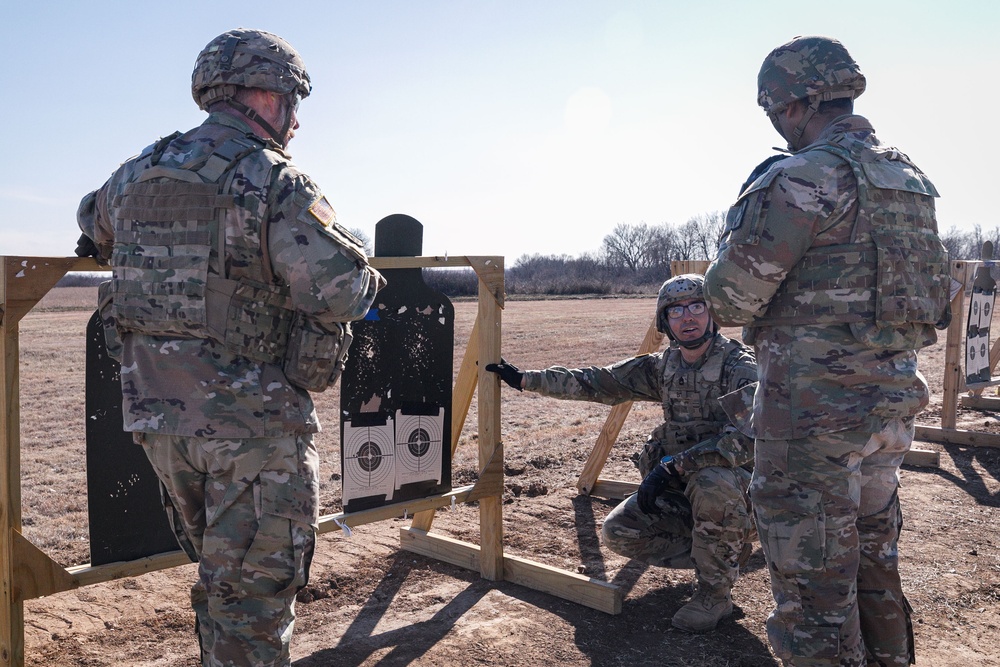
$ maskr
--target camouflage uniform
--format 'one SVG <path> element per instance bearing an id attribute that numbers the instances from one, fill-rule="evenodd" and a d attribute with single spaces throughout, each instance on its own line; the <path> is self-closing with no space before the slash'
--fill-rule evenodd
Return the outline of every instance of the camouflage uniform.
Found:
<path id="1" fill-rule="evenodd" d="M 229 339 L 201 334 L 151 335 L 118 322 L 119 344 L 125 428 L 142 444 L 166 491 L 164 503 L 178 539 L 193 560 L 199 560 L 199 580 L 191 589 L 204 665 L 288 665 L 296 593 L 307 581 L 318 517 L 318 457 L 312 438 L 319 425 L 309 392 L 290 381 L 279 358 L 265 362 Z M 201 126 L 158 142 L 124 164 L 80 205 L 79 224 L 115 269 L 111 289 L 121 319 L 139 317 L 122 305 L 135 281 L 169 281 L 193 271 L 189 244 L 213 244 L 212 233 L 200 236 L 191 219 L 199 216 L 192 203 L 187 221 L 175 220 L 167 194 L 174 181 L 156 175 L 196 170 L 219 162 L 227 174 L 209 280 L 218 272 L 240 291 L 250 289 L 267 308 L 229 309 L 249 338 L 267 340 L 288 309 L 328 332 L 343 331 L 339 323 L 364 317 L 382 281 L 351 236 L 337 225 L 333 211 L 314 182 L 296 168 L 276 142 L 258 137 L 240 115 L 230 112 L 213 112 Z M 204 309 L 205 299 L 186 292 L 184 283 L 169 297 L 148 296 L 148 304 L 134 307 L 158 325 L 182 324 L 184 314 Z M 128 211 L 132 183 L 153 183 L 142 212 Z M 135 242 L 144 225 L 171 240 L 164 244 Z M 164 268 L 165 256 L 187 262 L 175 269 Z M 226 155 L 235 142 L 247 148 L 239 156 Z M 206 283 L 202 275 L 191 280 L 196 288 Z M 265 297 L 276 294 L 287 307 Z M 215 219 L 211 207 L 203 219 Z M 158 219 L 156 210 L 171 211 Z"/>
<path id="2" fill-rule="evenodd" d="M 897 472 L 913 436 L 913 418 L 928 402 L 928 388 L 917 368 L 916 349 L 932 343 L 947 317 L 947 258 L 937 236 L 932 185 L 906 156 L 879 143 L 869 122 L 860 116 L 845 115 L 830 121 L 811 145 L 767 166 L 746 186 L 730 212 L 719 254 L 706 273 L 706 300 L 721 325 L 746 325 L 745 340 L 755 345 L 761 374 L 749 420 L 741 426 L 756 436 L 755 469 L 750 491 L 762 544 L 769 566 L 776 607 L 766 623 L 774 652 L 790 665 L 906 665 L 914 656 L 908 606 L 899 584 L 897 543 L 901 524 Z M 815 48 L 815 38 L 802 38 L 791 48 Z M 785 46 L 768 58 L 790 58 Z"/>
<path id="3" fill-rule="evenodd" d="M 525 389 L 551 397 L 614 404 L 630 401 L 654 401 L 662 403 L 665 422 L 653 431 L 637 463 L 643 477 L 668 454 L 684 469 L 683 482 L 656 499 L 662 513 L 656 516 L 641 512 L 633 495 L 612 510 L 602 528 L 603 541 L 614 552 L 661 567 L 694 568 L 699 585 L 712 589 L 730 589 L 738 576 L 737 560 L 752 530 L 746 490 L 751 473 L 742 467 L 752 458 L 752 442 L 732 427 L 718 399 L 756 380 L 756 367 L 750 350 L 718 333 L 698 363 L 688 366 L 676 345 L 663 352 L 623 360 L 611 366 L 571 370 L 561 367 L 525 372 Z"/>

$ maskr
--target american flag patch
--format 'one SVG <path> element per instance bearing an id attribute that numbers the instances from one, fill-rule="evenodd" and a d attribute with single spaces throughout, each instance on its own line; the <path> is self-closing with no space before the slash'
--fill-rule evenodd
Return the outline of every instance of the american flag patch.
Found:
<path id="1" fill-rule="evenodd" d="M 336 222 L 336 212 L 324 196 L 313 203 L 308 210 L 324 227 L 329 228 L 332 224 Z"/>

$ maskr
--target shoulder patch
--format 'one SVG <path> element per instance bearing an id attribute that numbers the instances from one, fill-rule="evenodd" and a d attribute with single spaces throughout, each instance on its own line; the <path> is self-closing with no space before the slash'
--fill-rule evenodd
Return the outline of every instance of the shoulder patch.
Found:
<path id="1" fill-rule="evenodd" d="M 314 202 L 308 209 L 309 213 L 326 228 L 329 228 L 336 223 L 336 213 L 324 195 Z"/>

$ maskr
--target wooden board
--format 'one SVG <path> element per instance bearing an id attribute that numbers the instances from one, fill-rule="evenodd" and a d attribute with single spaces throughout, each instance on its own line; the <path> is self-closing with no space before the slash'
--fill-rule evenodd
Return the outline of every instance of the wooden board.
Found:
<path id="1" fill-rule="evenodd" d="M 621 613 L 623 593 L 619 588 L 610 583 L 566 571 L 525 559 L 507 555 L 503 557 L 504 580 L 537 590 L 614 615 Z M 400 532 L 401 545 L 403 549 L 475 571 L 481 570 L 481 551 L 478 546 L 450 538 L 403 527 Z"/>
<path id="2" fill-rule="evenodd" d="M 986 433 L 953 428 L 945 428 L 916 425 L 915 430 L 915 439 L 923 441 L 967 446 L 1000 448 L 1000 434 Z"/>

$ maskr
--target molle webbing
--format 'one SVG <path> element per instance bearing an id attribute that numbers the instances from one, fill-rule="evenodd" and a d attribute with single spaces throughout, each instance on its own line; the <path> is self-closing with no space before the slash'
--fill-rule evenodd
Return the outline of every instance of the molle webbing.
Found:
<path id="1" fill-rule="evenodd" d="M 224 142 L 211 154 L 174 168 L 154 163 L 166 148 L 158 144 L 150 156 L 150 163 L 134 182 L 126 184 L 112 203 L 117 219 L 114 258 L 114 316 L 120 328 L 150 335 L 217 339 L 232 351 L 265 363 L 280 363 L 288 343 L 288 333 L 294 316 L 286 288 L 246 279 L 230 280 L 224 277 L 224 224 L 235 202 L 229 190 L 231 167 L 262 145 L 239 136 Z"/>
<path id="2" fill-rule="evenodd" d="M 123 194 L 116 197 L 114 203 L 119 218 L 126 221 L 139 220 L 146 222 L 210 221 L 216 218 L 216 208 L 233 208 L 233 197 L 218 194 L 218 185 L 214 183 L 167 182 L 163 183 L 138 182 L 125 185 Z"/>
<path id="3" fill-rule="evenodd" d="M 668 422 L 662 425 L 662 431 L 659 435 L 661 440 L 668 448 L 668 453 L 672 455 L 685 450 L 705 440 L 721 433 L 728 422 L 721 421 L 673 422 Z"/>
<path id="4" fill-rule="evenodd" d="M 692 368 L 683 363 L 680 353 L 673 350 L 667 355 L 663 370 L 662 383 L 663 389 L 662 402 L 664 423 L 653 432 L 653 437 L 661 441 L 671 455 L 676 454 L 722 432 L 726 424 L 726 416 L 717 400 L 721 395 L 724 365 L 735 342 L 729 341 L 724 345 L 719 344 L 720 339 L 716 336 L 704 362 L 699 368 Z"/>
<path id="5" fill-rule="evenodd" d="M 263 144 L 241 136 L 228 139 L 207 156 L 200 156 L 174 168 L 158 164 L 170 141 L 161 141 L 137 159 L 137 179 L 125 185 L 114 201 L 116 242 L 112 262 L 114 270 L 111 310 L 117 330 L 166 337 L 217 340 L 228 352 L 262 363 L 280 365 L 290 383 L 311 391 L 321 391 L 337 380 L 351 341 L 350 327 L 339 323 L 324 324 L 294 310 L 289 287 L 275 282 L 267 254 L 267 220 L 261 203 L 270 189 L 260 182 L 252 194 L 244 189 L 236 198 L 233 186 L 236 170 L 231 168 L 254 151 L 263 149 Z M 273 165 L 259 175 L 272 180 L 278 177 Z"/>
<path id="6" fill-rule="evenodd" d="M 218 208 L 232 208 L 233 198 L 220 195 L 218 184 L 177 180 L 157 182 L 142 179 L 126 185 L 113 202 L 118 218 L 114 255 L 114 313 L 120 326 L 152 335 L 197 336 L 204 334 L 207 318 L 205 291 L 211 256 L 218 234 Z M 170 177 L 170 172 L 191 173 L 155 167 L 154 178 Z"/>
<path id="7" fill-rule="evenodd" d="M 755 326 L 774 326 L 798 324 L 843 323 L 873 320 L 875 315 L 876 266 L 878 251 L 874 244 L 844 244 L 811 249 L 788 274 L 780 289 L 775 295 L 765 316 L 754 322 Z"/>
<path id="8" fill-rule="evenodd" d="M 857 215 L 852 232 L 853 243 L 812 248 L 789 273 L 774 297 L 765 315 L 754 322 L 754 326 L 769 326 L 871 322 L 883 327 L 917 324 L 935 324 L 942 318 L 948 303 L 949 270 L 947 254 L 937 237 L 933 201 L 936 191 L 931 183 L 901 154 L 894 150 L 854 144 L 850 148 L 835 144 L 815 148 L 839 157 L 850 166 L 857 182 Z"/>

